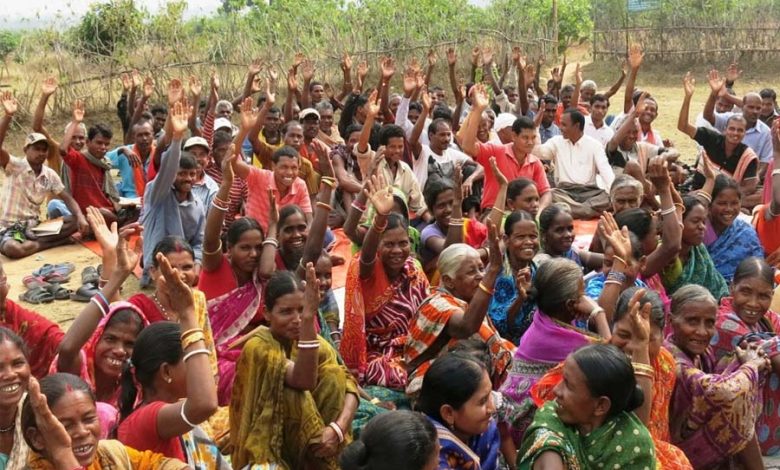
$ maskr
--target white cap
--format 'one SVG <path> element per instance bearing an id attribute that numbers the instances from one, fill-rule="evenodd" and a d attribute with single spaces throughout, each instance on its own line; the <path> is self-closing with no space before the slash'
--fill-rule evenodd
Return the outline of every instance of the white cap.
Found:
<path id="1" fill-rule="evenodd" d="M 306 108 L 299 112 L 298 121 L 302 121 L 306 118 L 312 115 L 316 116 L 318 120 L 320 117 L 319 113 L 316 109 L 312 108 Z"/>
<path id="2" fill-rule="evenodd" d="M 186 141 L 183 148 L 185 150 L 195 146 L 201 146 L 210 151 L 210 146 L 205 138 L 197 136 L 188 138 Z"/>
<path id="3" fill-rule="evenodd" d="M 214 122 L 214 131 L 225 128 L 230 129 L 232 135 L 237 135 L 238 130 L 232 123 L 229 119 L 223 117 L 219 117 Z"/>
<path id="4" fill-rule="evenodd" d="M 500 113 L 495 119 L 493 131 L 498 132 L 507 127 L 511 127 L 517 119 L 517 116 L 511 113 Z"/>

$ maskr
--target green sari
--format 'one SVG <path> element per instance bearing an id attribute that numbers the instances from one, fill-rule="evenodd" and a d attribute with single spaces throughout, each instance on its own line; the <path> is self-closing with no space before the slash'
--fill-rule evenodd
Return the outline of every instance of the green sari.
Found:
<path id="1" fill-rule="evenodd" d="M 728 286 L 724 278 L 716 268 L 704 243 L 691 247 L 689 258 L 684 265 L 678 256 L 662 271 L 662 279 L 667 295 L 671 296 L 675 291 L 687 284 L 696 284 L 707 288 L 717 301 L 728 295 Z"/>
<path id="2" fill-rule="evenodd" d="M 655 469 L 657 464 L 653 442 L 649 432 L 642 422 L 633 413 L 623 412 L 614 417 L 586 436 L 581 436 L 576 429 L 561 422 L 557 414 L 555 402 L 549 401 L 538 410 L 531 425 L 526 432 L 518 457 L 518 470 L 532 470 L 535 461 L 543 452 L 550 451 L 557 453 L 569 470 L 579 470 L 595 468 L 614 469 Z"/>

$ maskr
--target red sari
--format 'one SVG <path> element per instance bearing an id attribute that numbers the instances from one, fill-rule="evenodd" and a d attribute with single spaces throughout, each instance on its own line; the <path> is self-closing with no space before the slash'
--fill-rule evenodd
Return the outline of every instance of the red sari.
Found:
<path id="1" fill-rule="evenodd" d="M 0 311 L 0 326 L 10 329 L 23 339 L 28 348 L 28 360 L 33 376 L 39 379 L 48 375 L 50 366 L 64 337 L 64 333 L 59 325 L 32 311 L 23 308 L 9 299 L 5 300 L 5 308 Z"/>

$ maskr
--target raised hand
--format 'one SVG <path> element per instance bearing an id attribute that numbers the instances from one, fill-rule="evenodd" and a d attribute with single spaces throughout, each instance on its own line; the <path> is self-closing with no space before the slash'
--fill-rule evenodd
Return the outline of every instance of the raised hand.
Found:
<path id="1" fill-rule="evenodd" d="M 497 161 L 495 157 L 490 157 L 489 162 L 490 163 L 491 171 L 499 185 L 499 186 L 503 186 L 508 185 L 508 180 L 504 174 L 502 173 L 497 164 Z"/>
<path id="2" fill-rule="evenodd" d="M 200 80 L 197 76 L 191 75 L 188 80 L 189 88 L 191 95 L 196 96 L 200 96 L 202 89 L 202 84 Z"/>
<path id="3" fill-rule="evenodd" d="M 512 61 L 519 69 L 523 69 L 524 67 L 525 58 L 522 53 L 522 48 L 519 46 L 512 46 Z"/>
<path id="4" fill-rule="evenodd" d="M 275 68 L 271 67 L 268 69 L 268 73 L 269 85 L 271 84 L 275 85 L 278 79 L 279 74 L 278 73 Z"/>
<path id="5" fill-rule="evenodd" d="M 394 201 L 391 189 L 387 184 L 383 175 L 372 175 L 367 182 L 367 189 L 364 189 L 366 195 L 371 202 L 378 214 L 385 216 L 390 213 L 393 207 Z"/>
<path id="6" fill-rule="evenodd" d="M 483 66 L 488 66 L 492 64 L 493 60 L 493 54 L 492 47 L 488 45 L 485 45 L 482 49 L 482 60 Z"/>
<path id="7" fill-rule="evenodd" d="M 367 61 L 363 60 L 358 64 L 357 71 L 358 77 L 363 83 L 363 81 L 367 75 L 369 70 L 369 67 Z"/>
<path id="8" fill-rule="evenodd" d="M 649 95 L 647 92 L 642 92 L 637 102 L 635 110 L 635 116 L 639 116 L 643 114 L 646 108 L 647 104 L 647 99 Z"/>
<path id="9" fill-rule="evenodd" d="M 428 52 L 426 57 L 429 67 L 433 67 L 436 64 L 437 60 L 437 55 L 434 49 L 430 49 Z"/>
<path id="10" fill-rule="evenodd" d="M 160 271 L 163 277 L 158 289 L 161 304 L 170 305 L 172 312 L 170 312 L 175 319 L 189 315 L 194 316 L 194 301 L 191 289 L 183 280 L 178 269 L 173 268 L 165 255 L 161 253 L 157 253 L 156 257 Z"/>
<path id="11" fill-rule="evenodd" d="M 248 69 L 247 73 L 250 75 L 255 76 L 261 72 L 263 66 L 263 62 L 260 58 L 256 58 L 248 65 Z"/>
<path id="12" fill-rule="evenodd" d="M 298 87 L 297 86 L 296 69 L 292 67 L 288 70 L 287 81 L 288 91 L 290 92 L 294 92 L 296 91 Z"/>
<path id="13" fill-rule="evenodd" d="M 218 91 L 220 87 L 220 81 L 216 69 L 212 69 L 211 71 L 210 78 L 210 86 L 213 91 Z"/>
<path id="14" fill-rule="evenodd" d="M 479 60 L 481 53 L 480 46 L 476 46 L 472 49 L 471 54 L 471 61 L 473 66 L 476 67 L 479 65 Z"/>
<path id="15" fill-rule="evenodd" d="M 430 111 L 432 104 L 432 100 L 429 93 L 428 92 L 424 90 L 421 94 L 421 100 L 423 108 L 426 112 Z"/>
<path id="16" fill-rule="evenodd" d="M 56 90 L 58 86 L 58 82 L 56 78 L 52 76 L 45 79 L 42 84 L 42 94 L 47 97 L 52 95 Z"/>
<path id="17" fill-rule="evenodd" d="M 91 229 L 103 252 L 115 251 L 119 241 L 119 237 L 117 223 L 113 222 L 109 228 L 100 210 L 92 206 L 88 206 L 86 212 L 86 217 Z"/>
<path id="18" fill-rule="evenodd" d="M 366 111 L 367 115 L 373 118 L 377 116 L 379 112 L 380 108 L 380 104 L 378 100 L 378 94 L 377 90 L 373 90 L 369 96 L 367 104 Z"/>
<path id="19" fill-rule="evenodd" d="M 240 106 L 240 120 L 241 130 L 247 131 L 255 125 L 259 115 L 259 111 L 257 107 L 254 107 L 254 100 L 250 97 L 246 97 Z"/>
<path id="20" fill-rule="evenodd" d="M 182 81 L 174 77 L 169 83 L 168 88 L 168 101 L 169 107 L 172 107 L 173 105 L 181 100 L 184 94 Z"/>
<path id="21" fill-rule="evenodd" d="M 137 69 L 133 69 L 131 74 L 132 82 L 132 87 L 137 88 L 143 84 L 143 80 L 141 75 L 139 71 Z"/>
<path id="22" fill-rule="evenodd" d="M 732 83 L 736 81 L 737 79 L 741 77 L 743 70 L 739 69 L 736 63 L 731 63 L 727 69 L 726 74 L 726 81 Z"/>
<path id="23" fill-rule="evenodd" d="M 559 68 L 558 67 L 554 67 L 551 71 L 551 76 L 552 80 L 558 83 L 562 81 L 562 76 Z"/>
<path id="24" fill-rule="evenodd" d="M 524 76 L 524 84 L 530 85 L 534 81 L 536 74 L 536 66 L 532 63 L 528 63 L 523 70 Z"/>
<path id="25" fill-rule="evenodd" d="M 382 75 L 383 80 L 387 81 L 394 75 L 395 71 L 395 62 L 393 58 L 388 56 L 381 59 L 380 64 Z"/>
<path id="26" fill-rule="evenodd" d="M 524 299 L 527 298 L 527 292 L 531 287 L 532 284 L 531 269 L 530 267 L 526 267 L 519 270 L 515 273 L 515 282 L 519 297 Z"/>
<path id="27" fill-rule="evenodd" d="M 453 175 L 453 183 L 454 203 L 460 205 L 464 198 L 464 193 L 467 198 L 466 190 L 463 186 L 462 163 L 457 163 L 454 168 Z M 471 188 L 469 184 L 468 192 L 470 193 Z"/>
<path id="28" fill-rule="evenodd" d="M 575 83 L 579 85 L 581 85 L 581 84 L 583 80 L 582 72 L 579 61 L 576 63 L 575 72 Z"/>
<path id="29" fill-rule="evenodd" d="M 182 105 L 181 101 L 175 103 L 169 114 L 172 130 L 173 137 L 180 139 L 188 126 L 189 115 L 190 115 L 192 109 L 191 105 L 186 107 Z"/>
<path id="30" fill-rule="evenodd" d="M 317 314 L 320 302 L 320 293 L 319 284 L 313 263 L 310 262 L 305 265 L 306 277 L 306 283 L 304 293 L 304 307 L 302 317 L 305 320 L 311 321 Z"/>
<path id="31" fill-rule="evenodd" d="M 455 66 L 457 62 L 457 54 L 454 48 L 450 47 L 447 51 L 447 58 L 449 66 Z"/>
<path id="32" fill-rule="evenodd" d="M 669 174 L 667 159 L 663 156 L 656 156 L 651 159 L 648 165 L 646 177 L 653 185 L 656 189 L 663 189 L 668 187 L 671 183 L 671 178 Z"/>
<path id="33" fill-rule="evenodd" d="M 144 80 L 143 85 L 143 96 L 148 99 L 153 94 L 155 86 L 155 82 L 151 76 L 147 76 Z"/>
<path id="34" fill-rule="evenodd" d="M 128 92 L 132 87 L 132 79 L 129 74 L 125 73 L 120 74 L 120 79 L 122 83 L 124 92 Z"/>
<path id="35" fill-rule="evenodd" d="M 695 79 L 689 70 L 683 78 L 683 82 L 685 94 L 686 97 L 689 97 L 693 95 L 695 87 Z"/>
<path id="36" fill-rule="evenodd" d="M 16 112 L 18 108 L 18 104 L 11 91 L 7 91 L 1 93 L 2 101 L 2 105 L 6 115 L 13 116 Z"/>
<path id="37" fill-rule="evenodd" d="M 487 108 L 489 104 L 488 94 L 483 84 L 476 84 L 471 88 L 470 92 L 472 99 L 473 106 L 478 109 L 483 110 Z"/>
<path id="38" fill-rule="evenodd" d="M 348 53 L 344 53 L 340 64 L 341 69 L 345 72 L 350 71 L 352 67 L 352 60 Z"/>
<path id="39" fill-rule="evenodd" d="M 416 73 L 420 71 L 421 69 L 419 62 L 416 57 L 412 57 L 410 61 L 409 62 L 408 67 L 412 69 Z"/>
<path id="40" fill-rule="evenodd" d="M 628 62 L 630 66 L 633 70 L 638 70 L 643 60 L 644 54 L 642 48 L 639 44 L 634 43 L 630 45 L 629 49 L 628 58 Z"/>
<path id="41" fill-rule="evenodd" d="M 133 271 L 138 264 L 142 256 L 143 244 L 143 237 L 140 237 L 136 240 L 132 249 L 129 246 L 129 241 L 125 236 L 120 236 L 116 247 L 117 257 L 117 267 L 121 272 L 129 273 Z M 112 230 L 114 230 L 114 226 L 117 222 L 112 223 Z M 142 227 L 138 226 L 140 234 Z"/>
<path id="42" fill-rule="evenodd" d="M 72 441 L 65 427 L 53 414 L 48 406 L 46 396 L 41 392 L 38 380 L 34 377 L 30 377 L 28 385 L 28 398 L 35 417 L 35 421 L 38 433 L 43 440 L 47 451 L 52 457 L 57 457 L 55 461 L 59 464 L 64 464 L 68 468 L 80 468 L 72 449 Z"/>
<path id="43" fill-rule="evenodd" d="M 73 105 L 72 114 L 73 121 L 76 123 L 80 123 L 83 122 L 85 114 L 85 107 L 83 101 L 79 100 L 76 100 Z"/>
<path id="44" fill-rule="evenodd" d="M 708 155 L 705 153 L 703 158 L 700 161 L 700 169 L 702 173 L 705 177 L 705 180 L 714 180 L 716 177 L 716 173 L 713 167 L 713 165 L 710 161 Z"/>
<path id="45" fill-rule="evenodd" d="M 492 220 L 488 219 L 486 222 L 488 230 L 488 243 L 489 249 L 488 264 L 488 268 L 497 271 L 501 269 L 503 265 L 503 255 L 500 244 L 500 236 L 498 227 L 494 224 Z"/>
<path id="46" fill-rule="evenodd" d="M 599 227 L 601 234 L 608 242 L 613 249 L 614 255 L 628 262 L 631 255 L 631 244 L 627 227 L 619 228 L 612 214 L 606 211 L 601 217 Z"/>
<path id="47" fill-rule="evenodd" d="M 306 56 L 301 52 L 297 52 L 294 56 L 292 67 L 296 69 L 306 60 Z"/>
<path id="48" fill-rule="evenodd" d="M 418 89 L 422 89 L 425 85 L 425 75 L 421 72 L 423 71 L 417 71 L 416 74 L 416 88 Z"/>
<path id="49" fill-rule="evenodd" d="M 624 77 L 625 76 L 628 74 L 628 64 L 626 59 L 625 58 L 621 60 L 621 73 Z"/>
<path id="50" fill-rule="evenodd" d="M 266 101 L 266 106 L 270 108 L 274 104 L 276 100 L 276 95 L 273 91 L 272 82 L 271 78 L 266 81 L 265 93 Z"/>
<path id="51" fill-rule="evenodd" d="M 316 69 L 313 61 L 306 59 L 301 65 L 302 74 L 304 81 L 311 81 L 314 76 Z"/>
<path id="52" fill-rule="evenodd" d="M 725 80 L 721 77 L 716 69 L 712 69 L 708 74 L 708 82 L 712 92 L 716 94 L 720 92 L 725 85 Z"/>
<path id="53" fill-rule="evenodd" d="M 237 156 L 235 144 L 231 143 L 228 152 L 223 160 L 221 165 L 223 176 L 223 181 L 226 181 L 232 185 L 234 178 L 234 165 L 237 160 L 238 156 Z"/>
<path id="54" fill-rule="evenodd" d="M 316 139 L 312 143 L 314 147 L 314 150 L 318 158 L 318 165 L 321 176 L 326 177 L 335 178 L 335 174 L 332 161 L 329 154 L 330 150 L 326 144 Z"/>
<path id="55" fill-rule="evenodd" d="M 279 213 L 273 189 L 269 188 L 267 189 L 269 200 L 269 226 L 278 224 L 279 218 Z"/>

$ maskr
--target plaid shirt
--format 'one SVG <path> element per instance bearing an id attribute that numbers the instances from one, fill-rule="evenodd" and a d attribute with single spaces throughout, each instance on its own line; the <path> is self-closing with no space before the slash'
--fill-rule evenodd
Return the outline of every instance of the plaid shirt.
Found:
<path id="1" fill-rule="evenodd" d="M 0 190 L 0 228 L 5 228 L 16 222 L 23 222 L 39 219 L 41 204 L 45 202 L 47 195 L 55 196 L 63 192 L 64 186 L 60 178 L 55 171 L 45 165 L 37 176 L 25 158 L 19 158 L 11 156 L 9 162 L 3 170 L 5 174 L 5 180 L 3 186 Z"/>

